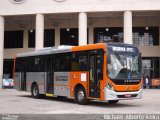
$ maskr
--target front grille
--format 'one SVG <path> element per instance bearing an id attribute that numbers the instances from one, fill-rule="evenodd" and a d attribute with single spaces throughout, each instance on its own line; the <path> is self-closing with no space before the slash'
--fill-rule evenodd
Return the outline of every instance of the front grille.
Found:
<path id="1" fill-rule="evenodd" d="M 125 95 L 117 95 L 118 98 L 126 98 Z M 131 97 L 137 97 L 137 94 L 132 94 Z"/>
<path id="2" fill-rule="evenodd" d="M 129 80 L 119 79 L 113 79 L 115 80 L 112 79 L 113 82 L 117 85 L 134 85 L 139 84 L 141 80 L 131 80 L 133 79 Z"/>

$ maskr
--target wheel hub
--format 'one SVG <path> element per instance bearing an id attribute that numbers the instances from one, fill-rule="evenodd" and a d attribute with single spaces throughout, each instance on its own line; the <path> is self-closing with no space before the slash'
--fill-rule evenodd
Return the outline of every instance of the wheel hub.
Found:
<path id="1" fill-rule="evenodd" d="M 35 97 L 38 93 L 38 89 L 35 87 L 34 86 L 33 93 Z"/>
<path id="2" fill-rule="evenodd" d="M 83 91 L 79 91 L 78 94 L 78 99 L 79 101 L 83 101 L 84 99 L 84 92 Z"/>

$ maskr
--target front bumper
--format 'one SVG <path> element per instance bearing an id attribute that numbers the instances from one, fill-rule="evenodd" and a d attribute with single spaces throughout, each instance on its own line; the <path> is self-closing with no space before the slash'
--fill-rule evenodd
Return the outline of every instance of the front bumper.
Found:
<path id="1" fill-rule="evenodd" d="M 138 90 L 140 91 L 128 92 L 117 92 L 113 90 L 111 90 L 106 87 L 105 86 L 104 93 L 105 99 L 106 101 L 113 100 L 121 100 L 134 99 L 138 99 L 142 98 L 143 89 Z M 125 95 L 129 95 L 128 94 L 132 96 L 128 98 L 126 98 Z"/>

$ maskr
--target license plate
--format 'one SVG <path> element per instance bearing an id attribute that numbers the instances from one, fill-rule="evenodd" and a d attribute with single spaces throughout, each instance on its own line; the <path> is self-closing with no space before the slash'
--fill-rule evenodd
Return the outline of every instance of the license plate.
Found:
<path id="1" fill-rule="evenodd" d="M 127 94 L 126 93 L 125 98 L 130 98 L 131 96 L 131 94 Z"/>

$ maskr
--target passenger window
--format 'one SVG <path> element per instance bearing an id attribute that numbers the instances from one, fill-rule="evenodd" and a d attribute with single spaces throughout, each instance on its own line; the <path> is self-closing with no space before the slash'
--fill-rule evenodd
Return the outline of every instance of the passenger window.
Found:
<path id="1" fill-rule="evenodd" d="M 37 56 L 33 57 L 30 57 L 28 60 L 28 71 L 31 72 L 43 72 L 45 70 L 44 66 L 45 62 L 44 61 L 44 57 L 42 56 Z"/>
<path id="2" fill-rule="evenodd" d="M 76 52 L 72 54 L 72 70 L 75 71 L 87 71 L 87 53 L 85 52 Z"/>
<path id="3" fill-rule="evenodd" d="M 56 54 L 55 57 L 55 61 L 54 68 L 55 66 L 55 71 L 70 71 L 71 69 L 71 53 L 63 53 L 59 54 Z"/>
<path id="4" fill-rule="evenodd" d="M 44 65 L 44 57 L 42 56 L 37 56 L 36 58 L 35 56 L 34 63 L 35 67 L 35 71 L 39 72 L 43 72 L 45 70 Z"/>

